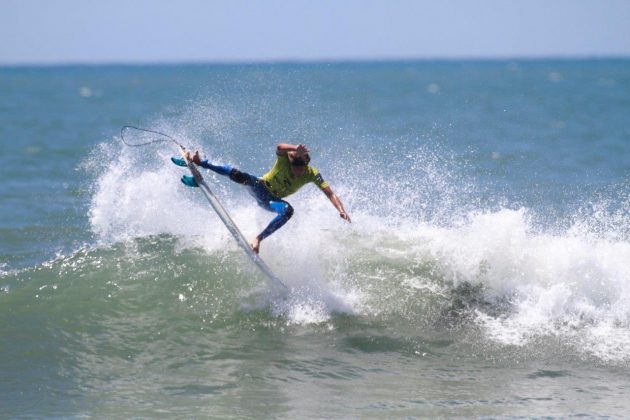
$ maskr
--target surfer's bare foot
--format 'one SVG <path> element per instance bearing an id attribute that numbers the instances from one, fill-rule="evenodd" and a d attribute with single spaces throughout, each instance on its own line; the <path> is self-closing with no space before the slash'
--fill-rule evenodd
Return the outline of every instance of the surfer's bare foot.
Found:
<path id="1" fill-rule="evenodd" d="M 259 254 L 260 244 L 261 240 L 257 238 L 255 238 L 250 244 L 254 253 Z"/>

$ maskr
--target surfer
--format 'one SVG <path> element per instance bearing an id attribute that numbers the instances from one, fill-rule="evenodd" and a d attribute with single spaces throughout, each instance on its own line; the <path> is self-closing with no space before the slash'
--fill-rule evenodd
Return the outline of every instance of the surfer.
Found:
<path id="1" fill-rule="evenodd" d="M 197 150 L 192 157 L 186 152 L 188 158 L 198 165 L 230 178 L 234 182 L 247 186 L 250 192 L 256 199 L 259 205 L 267 210 L 278 214 L 269 224 L 250 244 L 254 252 L 258 254 L 261 242 L 285 224 L 292 216 L 294 212 L 293 207 L 283 198 L 294 193 L 306 184 L 312 182 L 320 188 L 338 211 L 341 218 L 351 223 L 350 217 L 345 210 L 341 201 L 322 177 L 317 169 L 309 165 L 310 161 L 309 149 L 303 144 L 295 145 L 282 143 L 277 145 L 276 151 L 277 159 L 272 169 L 260 178 L 241 171 L 227 164 L 214 164 L 206 160 L 201 160 Z M 190 186 L 197 186 L 193 177 L 185 176 L 181 181 Z"/>

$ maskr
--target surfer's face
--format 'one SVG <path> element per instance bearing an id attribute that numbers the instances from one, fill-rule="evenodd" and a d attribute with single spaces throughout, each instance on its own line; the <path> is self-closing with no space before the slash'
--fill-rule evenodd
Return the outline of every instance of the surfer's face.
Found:
<path id="1" fill-rule="evenodd" d="M 306 166 L 299 166 L 291 165 L 291 174 L 292 172 L 293 176 L 298 177 L 302 175 L 306 172 Z"/>

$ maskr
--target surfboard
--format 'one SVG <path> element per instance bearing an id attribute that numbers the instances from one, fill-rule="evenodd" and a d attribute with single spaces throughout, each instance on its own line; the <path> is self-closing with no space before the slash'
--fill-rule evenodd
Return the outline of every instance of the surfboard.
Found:
<path id="1" fill-rule="evenodd" d="M 202 192 L 208 201 L 237 243 L 245 252 L 248 257 L 269 280 L 274 285 L 287 290 L 288 288 L 272 271 L 259 255 L 254 252 L 246 239 L 229 214 L 205 181 L 200 172 L 194 163 L 186 157 L 185 150 L 182 146 L 182 154 L 187 166 Z"/>

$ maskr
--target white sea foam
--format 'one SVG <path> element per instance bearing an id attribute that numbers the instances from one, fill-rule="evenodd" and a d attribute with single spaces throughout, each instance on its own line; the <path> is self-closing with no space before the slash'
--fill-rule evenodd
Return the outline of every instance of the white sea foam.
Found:
<path id="1" fill-rule="evenodd" d="M 356 186 L 333 185 L 354 219 L 352 225 L 343 222 L 323 194 L 309 186 L 288 199 L 295 208 L 295 216 L 282 230 L 263 242 L 261 256 L 296 292 L 288 299 L 274 302 L 276 314 L 286 316 L 290 323 L 304 324 L 325 322 L 338 312 L 372 316 L 401 310 L 395 306 L 411 304 L 395 295 L 409 291 L 444 297 L 447 290 L 465 283 L 482 287 L 486 299 L 501 306 L 501 311 L 476 308 L 476 319 L 489 340 L 508 345 L 524 345 L 541 336 L 555 336 L 581 351 L 604 360 L 630 360 L 630 244 L 618 228 L 627 231 L 627 216 L 623 211 L 610 214 L 600 210 L 589 214 L 578 214 L 570 228 L 549 230 L 536 227 L 528 210 L 505 208 L 493 211 L 467 211 L 453 216 L 451 223 L 445 223 L 443 210 L 438 222 L 398 214 L 383 219 L 381 205 L 390 207 L 392 203 L 355 197 Z M 182 185 L 179 179 L 186 171 L 169 163 L 172 146 L 164 146 L 148 157 L 145 150 L 129 149 L 98 158 L 109 162 L 97 179 L 90 210 L 92 229 L 101 242 L 109 243 L 141 236 L 168 234 L 180 237 L 183 246 L 201 247 L 211 253 L 237 248 L 227 231 L 198 192 Z M 212 185 L 246 236 L 252 238 L 275 216 L 259 208 L 243 189 L 224 178 L 208 173 Z M 429 262 L 433 275 L 418 274 L 417 267 Z M 457 203 L 451 190 L 444 199 L 451 209 Z M 356 260 L 362 261 L 369 268 L 357 269 Z M 415 314 L 420 319 L 426 314 Z"/>
<path id="2" fill-rule="evenodd" d="M 478 322 L 486 329 L 489 338 L 501 343 L 513 345 L 527 344 L 532 338 L 548 335 L 560 336 L 583 351 L 605 359 L 630 359 L 630 350 L 622 345 L 630 341 L 630 244 L 623 241 L 576 233 L 576 229 L 554 234 L 537 232 L 532 226 L 525 210 L 505 210 L 472 215 L 469 222 L 460 226 L 445 228 L 426 226 L 401 232 L 408 242 L 415 244 L 417 252 L 431 253 L 445 279 L 455 285 L 465 282 L 484 286 L 487 297 L 497 302 L 508 299 L 511 309 L 499 316 L 486 314 L 482 308 L 477 311 Z"/>

